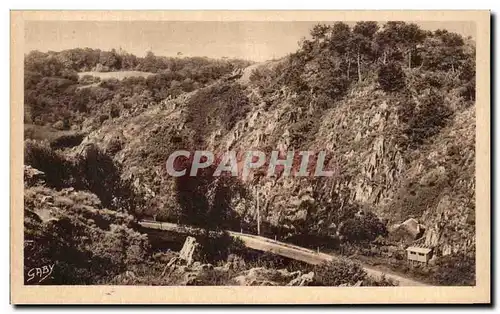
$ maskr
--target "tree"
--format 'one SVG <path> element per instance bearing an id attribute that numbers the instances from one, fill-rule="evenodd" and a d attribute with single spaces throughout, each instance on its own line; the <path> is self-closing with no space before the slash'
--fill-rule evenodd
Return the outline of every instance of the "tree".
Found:
<path id="1" fill-rule="evenodd" d="M 336 22 L 331 29 L 330 45 L 332 50 L 336 52 L 341 55 L 346 53 L 348 48 L 348 43 L 351 36 L 351 32 L 350 28 L 346 23 L 342 22 Z"/>
<path id="2" fill-rule="evenodd" d="M 100 54 L 99 59 L 99 63 L 105 68 L 109 70 L 116 70 L 121 68 L 121 62 L 120 58 L 114 49 L 111 51 L 101 51 Z"/>
<path id="3" fill-rule="evenodd" d="M 130 70 L 134 70 L 138 64 L 138 58 L 134 55 L 128 53 L 124 53 L 121 57 L 122 61 L 122 69 Z"/>
<path id="4" fill-rule="evenodd" d="M 422 47 L 424 60 L 426 69 L 448 71 L 454 72 L 462 67 L 466 64 L 469 57 L 465 50 L 464 40 L 460 35 L 443 30 L 437 30 L 432 37 L 428 37 L 423 43 Z"/>
<path id="5" fill-rule="evenodd" d="M 92 144 L 85 147 L 85 149 L 75 165 L 78 175 L 76 186 L 91 191 L 97 195 L 105 207 L 113 209 L 120 209 L 126 212 L 134 212 L 137 208 L 141 206 L 142 201 L 139 195 L 135 193 L 131 183 L 121 178 L 119 168 L 110 155 L 101 151 L 98 147 Z"/>
<path id="6" fill-rule="evenodd" d="M 331 31 L 330 44 L 330 49 L 342 57 L 347 65 L 346 68 L 346 76 L 348 81 L 350 80 L 351 62 L 351 52 L 349 49 L 349 44 L 352 36 L 350 27 L 346 23 L 340 22 L 336 22 L 333 26 Z"/>
<path id="7" fill-rule="evenodd" d="M 418 25 L 413 23 L 409 24 L 405 24 L 402 30 L 402 35 L 404 39 L 404 46 L 406 50 L 408 63 L 408 68 L 412 68 L 412 54 L 423 41 L 426 37 L 426 33 L 420 29 Z"/>
<path id="8" fill-rule="evenodd" d="M 316 24 L 312 29 L 310 33 L 313 38 L 313 40 L 324 39 L 329 31 L 330 31 L 330 26 L 323 24 Z"/>
<path id="9" fill-rule="evenodd" d="M 427 35 L 427 33 L 423 31 L 414 23 L 409 24 L 399 21 L 389 21 L 384 25 L 382 30 L 377 34 L 376 39 L 377 44 L 382 53 L 383 64 L 387 63 L 387 58 L 395 53 L 398 53 L 404 56 L 406 53 L 408 67 L 411 68 L 412 52 L 415 51 L 416 47 L 421 44 Z"/>
<path id="10" fill-rule="evenodd" d="M 157 58 L 152 51 L 148 51 L 143 59 L 140 60 L 137 66 L 140 71 L 151 72 L 157 72 L 159 68 L 159 63 Z"/>
<path id="11" fill-rule="evenodd" d="M 364 22 L 358 22 L 353 29 L 353 35 L 350 39 L 350 50 L 356 57 L 358 77 L 358 81 L 361 82 L 362 80 L 362 69 L 361 64 L 364 59 L 369 56 L 373 54 L 374 50 L 372 44 L 373 38 L 379 27 L 377 23 L 372 21 L 368 21 Z"/>

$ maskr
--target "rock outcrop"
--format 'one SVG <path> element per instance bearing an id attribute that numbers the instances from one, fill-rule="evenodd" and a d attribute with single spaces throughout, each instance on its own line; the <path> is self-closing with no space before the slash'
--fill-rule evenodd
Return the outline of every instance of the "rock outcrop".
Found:
<path id="1" fill-rule="evenodd" d="M 187 266 L 189 266 L 193 263 L 195 258 L 197 257 L 197 253 L 199 253 L 199 244 L 194 237 L 188 236 L 185 241 L 183 246 L 180 252 L 179 253 L 179 259 L 185 261 Z"/>

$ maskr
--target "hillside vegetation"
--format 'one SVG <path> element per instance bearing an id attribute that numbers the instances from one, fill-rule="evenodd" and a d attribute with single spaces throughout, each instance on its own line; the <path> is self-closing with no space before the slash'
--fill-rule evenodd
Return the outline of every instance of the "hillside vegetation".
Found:
<path id="1" fill-rule="evenodd" d="M 26 187 L 31 196 L 51 192 L 61 204 L 55 215 L 84 216 L 93 222 L 83 222 L 86 227 L 108 234 L 109 240 L 122 233 L 120 240 L 135 243 L 133 254 L 121 252 L 115 274 L 126 271 L 123 260 L 150 253 L 130 220 L 154 216 L 160 220 L 196 225 L 211 230 L 229 229 L 256 232 L 256 196 L 258 192 L 263 234 L 304 245 L 316 245 L 344 254 L 360 254 L 383 259 L 401 268 L 404 248 L 416 240 L 434 248 L 438 260 L 429 268 L 409 273 L 442 284 L 473 284 L 474 278 L 464 279 L 450 268 L 454 261 L 460 261 L 460 272 L 474 273 L 475 234 L 475 43 L 447 30 L 423 31 L 417 25 L 400 22 L 359 22 L 353 28 L 340 22 L 329 25 L 316 25 L 308 38 L 301 41 L 297 51 L 279 60 L 254 65 L 237 76 L 249 63 L 236 60 L 210 60 L 202 58 L 162 58 L 149 54 L 144 58 L 110 52 L 77 49 L 56 53 L 29 53 L 25 62 L 25 122 L 32 125 L 84 134 L 80 142 L 62 141 L 65 145 L 53 145 L 54 134 L 46 145 L 33 135 L 35 142 L 27 141 L 25 164 L 44 172 L 45 182 Z M 166 175 L 165 163 L 170 153 L 179 149 L 241 152 L 258 149 L 266 152 L 291 150 L 328 151 L 326 166 L 334 171 L 334 176 L 323 178 L 306 177 L 264 176 L 264 168 L 247 179 L 228 177 L 173 178 Z M 419 239 L 393 236 L 392 231 L 408 218 L 415 218 L 425 230 Z M 75 74 L 84 71 L 114 71 L 123 69 L 152 73 L 146 77 L 104 78 Z M 75 215 L 68 211 L 74 201 L 70 193 L 90 193 L 98 198 Z M 92 247 L 93 237 L 85 240 L 90 246 L 77 250 L 93 256 L 102 255 L 102 249 L 115 259 L 116 244 L 98 250 Z M 100 213 L 132 218 L 116 218 L 115 227 L 95 222 Z M 49 233 L 30 220 L 26 226 L 41 234 Z M 383 255 L 384 248 L 396 248 L 398 254 Z M 31 211 L 35 200 L 26 199 L 26 211 Z M 206 175 L 215 170 L 206 168 Z"/>

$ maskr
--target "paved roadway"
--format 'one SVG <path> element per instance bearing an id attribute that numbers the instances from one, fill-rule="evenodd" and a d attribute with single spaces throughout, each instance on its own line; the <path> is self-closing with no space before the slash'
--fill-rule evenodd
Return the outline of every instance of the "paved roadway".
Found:
<path id="1" fill-rule="evenodd" d="M 340 257 L 318 252 L 302 247 L 270 239 L 265 237 L 228 231 L 231 236 L 240 239 L 246 247 L 256 250 L 273 253 L 284 257 L 304 262 L 315 265 L 330 261 Z M 145 228 L 169 231 L 190 234 L 195 234 L 199 232 L 199 229 L 165 222 L 160 222 L 143 220 L 138 223 Z M 373 277 L 378 278 L 383 275 L 387 278 L 398 281 L 400 286 L 427 286 L 427 284 L 390 273 L 386 273 L 368 266 L 362 265 L 367 274 Z"/>

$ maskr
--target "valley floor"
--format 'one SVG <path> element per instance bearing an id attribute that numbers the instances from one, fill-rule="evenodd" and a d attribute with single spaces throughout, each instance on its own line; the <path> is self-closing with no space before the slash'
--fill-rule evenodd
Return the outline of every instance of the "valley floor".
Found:
<path id="1" fill-rule="evenodd" d="M 270 239 L 265 237 L 229 231 L 228 233 L 233 237 L 239 239 L 244 243 L 246 247 L 256 250 L 266 252 L 270 252 L 288 258 L 316 265 L 336 259 L 340 259 L 340 256 L 331 252 L 327 253 L 318 252 L 302 247 Z M 359 262 L 368 275 L 374 278 L 387 278 L 398 282 L 400 286 L 426 286 L 428 284 L 396 274 L 392 271 L 388 271 L 380 267 L 367 266 L 363 261 L 355 260 Z M 196 232 L 197 229 L 178 225 L 173 223 L 146 221 L 141 221 L 141 226 L 153 229 L 159 229 L 171 232 Z"/>

